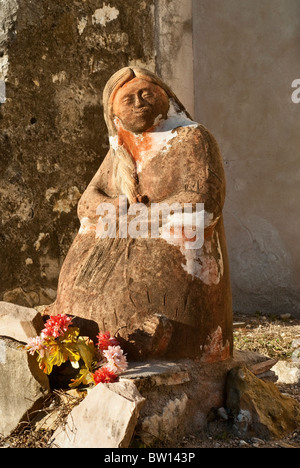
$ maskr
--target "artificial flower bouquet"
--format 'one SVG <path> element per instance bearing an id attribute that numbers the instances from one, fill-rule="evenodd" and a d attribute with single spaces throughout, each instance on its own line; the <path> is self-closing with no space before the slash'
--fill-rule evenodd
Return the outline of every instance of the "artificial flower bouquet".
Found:
<path id="1" fill-rule="evenodd" d="M 40 368 L 48 375 L 52 372 L 54 366 L 60 366 L 69 360 L 74 368 L 78 368 L 78 376 L 70 382 L 69 387 L 77 387 L 82 384 L 85 385 L 96 385 L 100 383 L 109 383 L 117 381 L 120 375 L 126 370 L 128 365 L 127 360 L 116 338 L 110 336 L 110 332 L 100 333 L 96 336 L 98 341 L 96 347 L 90 338 L 81 336 L 79 328 L 72 326 L 72 318 L 65 314 L 61 314 L 56 316 L 51 316 L 47 321 L 44 328 L 39 336 L 30 339 L 24 349 L 32 355 L 36 355 L 37 360 Z"/>

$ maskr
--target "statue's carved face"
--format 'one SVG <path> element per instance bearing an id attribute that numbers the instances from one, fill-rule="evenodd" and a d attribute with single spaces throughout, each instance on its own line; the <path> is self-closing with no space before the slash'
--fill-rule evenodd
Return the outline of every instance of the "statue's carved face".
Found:
<path id="1" fill-rule="evenodd" d="M 164 90 L 157 85 L 148 81 L 136 78 L 127 83 L 117 91 L 113 104 L 113 112 L 117 126 L 118 126 L 118 118 L 125 129 L 135 133 L 141 133 L 150 129 L 153 125 L 157 117 L 160 116 L 164 119 L 166 119 L 169 108 L 169 99 Z"/>

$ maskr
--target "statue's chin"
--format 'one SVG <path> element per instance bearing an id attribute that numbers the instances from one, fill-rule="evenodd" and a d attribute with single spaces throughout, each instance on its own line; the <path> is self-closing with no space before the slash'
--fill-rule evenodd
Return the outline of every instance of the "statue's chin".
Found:
<path id="1" fill-rule="evenodd" d="M 162 115 L 163 114 L 160 114 L 156 116 L 144 116 L 142 115 L 133 122 L 122 122 L 123 128 L 126 130 L 136 134 L 142 133 L 153 130 L 154 128 L 155 127 L 161 123 L 161 121 L 165 119 Z"/>
<path id="2" fill-rule="evenodd" d="M 123 125 L 125 129 L 126 130 L 136 134 L 143 133 L 149 131 L 153 126 L 153 120 L 150 122 L 140 122 L 135 124 Z"/>

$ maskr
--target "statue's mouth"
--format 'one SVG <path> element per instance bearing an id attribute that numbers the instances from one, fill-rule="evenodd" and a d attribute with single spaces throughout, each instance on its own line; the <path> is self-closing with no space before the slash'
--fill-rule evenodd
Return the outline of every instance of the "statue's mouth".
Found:
<path id="1" fill-rule="evenodd" d="M 147 107 L 143 108 L 142 108 L 135 111 L 136 114 L 139 115 L 143 116 L 145 115 L 149 115 L 151 111 L 151 109 Z"/>

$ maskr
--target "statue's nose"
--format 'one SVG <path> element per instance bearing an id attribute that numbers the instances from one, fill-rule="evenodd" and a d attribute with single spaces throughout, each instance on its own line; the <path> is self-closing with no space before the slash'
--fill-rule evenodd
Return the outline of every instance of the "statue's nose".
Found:
<path id="1" fill-rule="evenodd" d="M 135 97 L 135 107 L 140 108 L 145 106 L 145 101 L 142 97 L 141 95 L 137 94 Z"/>

